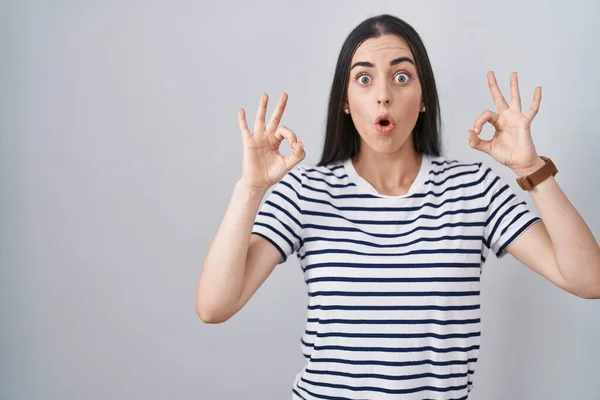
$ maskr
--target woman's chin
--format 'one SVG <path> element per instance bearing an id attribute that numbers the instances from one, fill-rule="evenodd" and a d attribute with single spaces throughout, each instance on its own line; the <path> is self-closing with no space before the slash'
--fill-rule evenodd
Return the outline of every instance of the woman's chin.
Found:
<path id="1" fill-rule="evenodd" d="M 363 135 L 363 141 L 372 151 L 383 153 L 395 153 L 404 145 L 408 142 L 410 142 L 410 134 L 406 135 L 402 135 L 395 129 L 389 133 L 385 134 L 378 132 L 369 133 L 367 141 Z"/>

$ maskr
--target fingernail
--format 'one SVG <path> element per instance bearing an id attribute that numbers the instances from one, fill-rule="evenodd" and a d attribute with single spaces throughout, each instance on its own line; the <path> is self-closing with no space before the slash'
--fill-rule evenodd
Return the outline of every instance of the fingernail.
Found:
<path id="1" fill-rule="evenodd" d="M 473 130 L 476 134 L 477 132 L 477 128 L 475 127 L 473 127 Z"/>

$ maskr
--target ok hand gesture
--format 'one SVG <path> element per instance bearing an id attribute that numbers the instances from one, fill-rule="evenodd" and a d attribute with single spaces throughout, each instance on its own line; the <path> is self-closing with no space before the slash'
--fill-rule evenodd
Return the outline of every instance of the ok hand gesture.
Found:
<path id="1" fill-rule="evenodd" d="M 305 158 L 303 143 L 297 139 L 296 134 L 286 127 L 279 125 L 286 106 L 288 97 L 286 93 L 283 92 L 267 126 L 265 126 L 265 116 L 267 108 L 268 98 L 267 93 L 261 96 L 254 126 L 254 131 L 250 132 L 246 120 L 245 112 L 243 108 L 238 109 L 238 119 L 243 141 L 243 179 L 248 187 L 253 189 L 266 190 L 277 182 L 296 165 Z M 284 156 L 279 150 L 280 145 L 285 138 L 293 150 L 290 155 Z"/>

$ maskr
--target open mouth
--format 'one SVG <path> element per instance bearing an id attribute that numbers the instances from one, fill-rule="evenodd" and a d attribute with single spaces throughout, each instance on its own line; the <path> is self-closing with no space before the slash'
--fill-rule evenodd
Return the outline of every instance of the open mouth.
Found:
<path id="1" fill-rule="evenodd" d="M 386 113 L 381 113 L 377 118 L 375 122 L 376 127 L 380 132 L 385 134 L 390 133 L 393 129 L 395 125 L 395 123 L 391 117 Z"/>
<path id="2" fill-rule="evenodd" d="M 382 113 L 376 118 L 375 123 L 378 125 L 384 126 L 385 127 L 390 125 L 394 125 L 395 123 L 389 114 L 385 113 Z"/>

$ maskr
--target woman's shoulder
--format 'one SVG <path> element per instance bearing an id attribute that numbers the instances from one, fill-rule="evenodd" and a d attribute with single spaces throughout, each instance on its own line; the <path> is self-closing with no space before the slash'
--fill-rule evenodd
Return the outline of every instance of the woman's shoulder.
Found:
<path id="1" fill-rule="evenodd" d="M 486 163 L 474 158 L 460 158 L 445 156 L 430 156 L 428 180 L 439 189 L 458 188 L 462 187 L 477 191 L 481 190 L 480 185 L 490 173 L 489 168 Z"/>
<path id="2" fill-rule="evenodd" d="M 327 165 L 321 165 L 302 163 L 295 166 L 286 173 L 278 183 L 279 188 L 283 185 L 293 189 L 298 193 L 302 192 L 305 188 L 316 190 L 320 188 L 328 189 L 347 185 L 348 176 L 344 168 L 344 161 L 331 163 Z"/>

